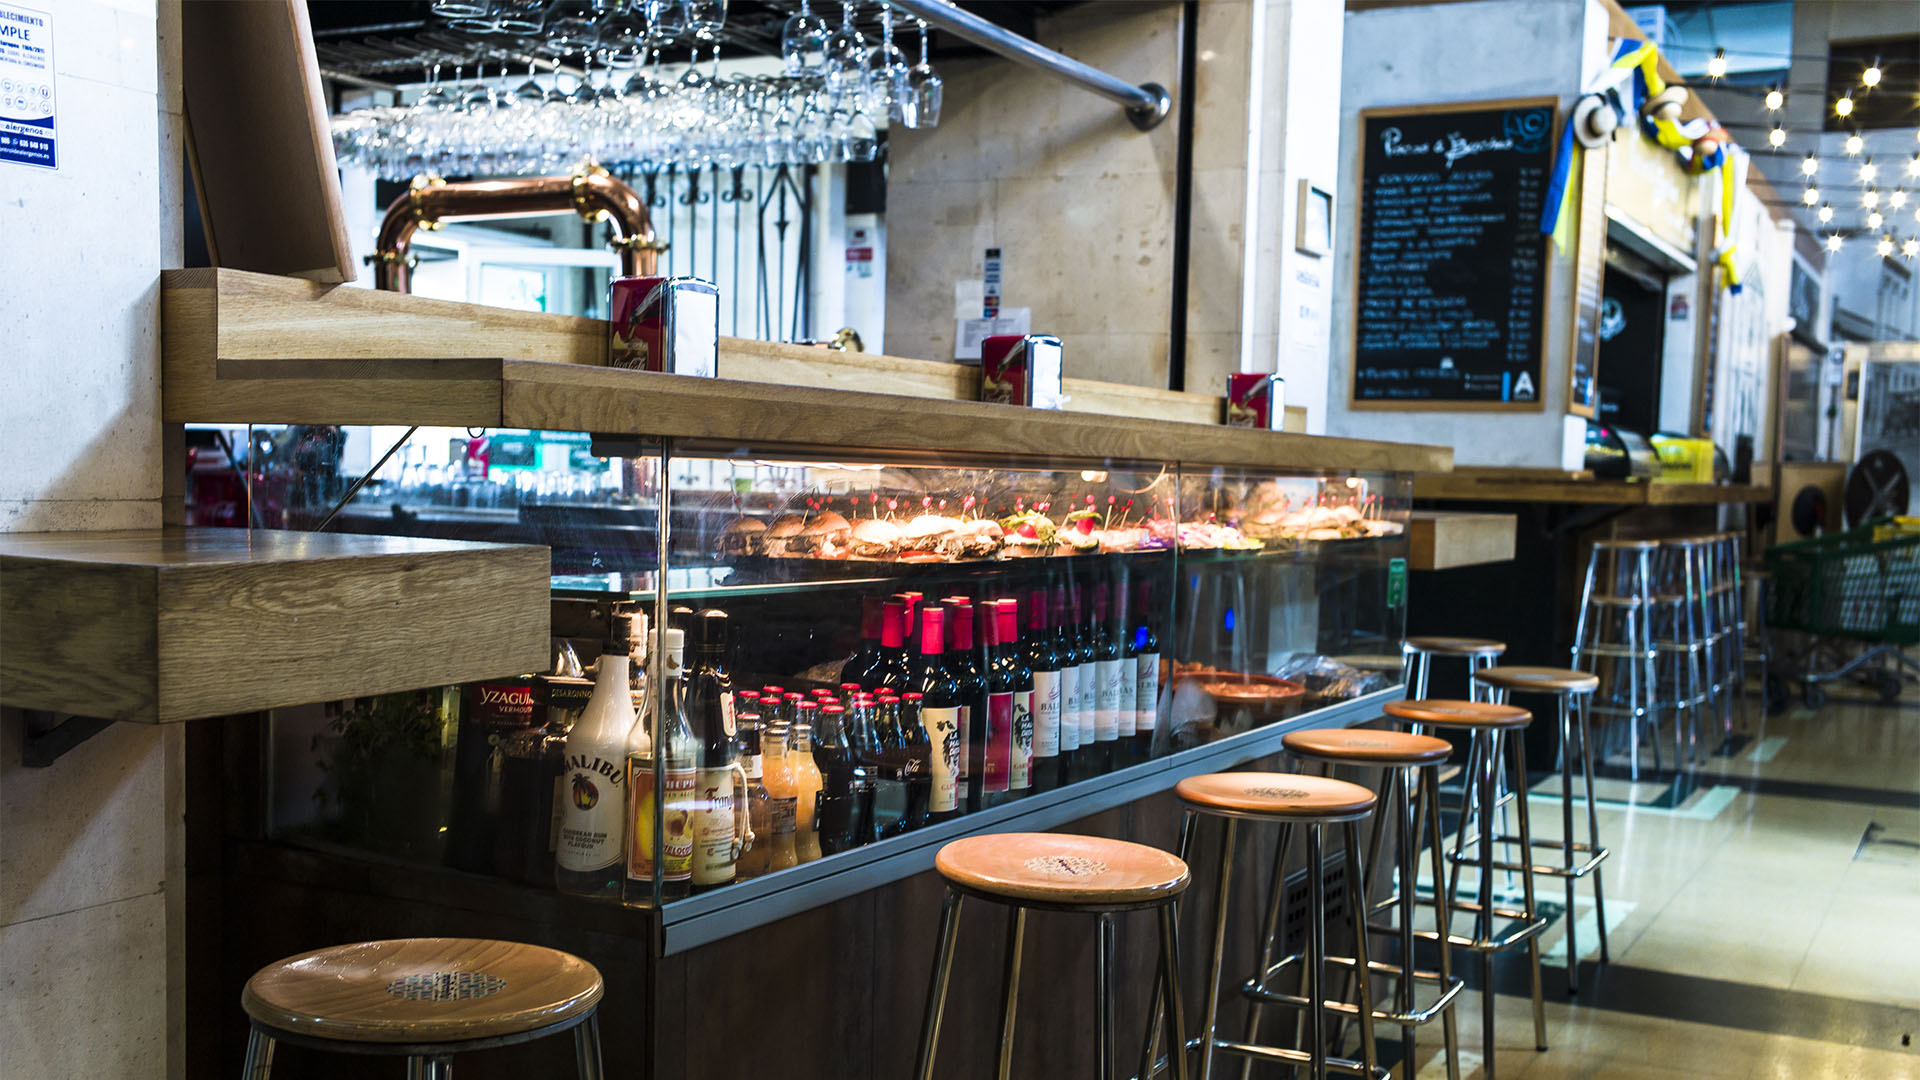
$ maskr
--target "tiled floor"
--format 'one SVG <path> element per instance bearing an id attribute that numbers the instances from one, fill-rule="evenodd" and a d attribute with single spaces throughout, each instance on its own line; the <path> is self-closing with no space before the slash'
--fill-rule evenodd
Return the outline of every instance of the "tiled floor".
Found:
<path id="1" fill-rule="evenodd" d="M 1676 793 L 1672 772 L 1625 781 L 1625 757 L 1614 758 L 1601 785 L 1600 828 L 1613 854 L 1604 867 L 1612 964 L 1597 970 L 1597 925 L 1590 889 L 1582 885 L 1576 909 L 1587 990 L 1581 999 L 1566 999 L 1563 979 L 1549 976 L 1547 1004 L 1549 1053 L 1534 1052 L 1529 1007 L 1519 964 L 1501 973 L 1496 1075 L 1534 1080 L 1580 1077 L 1920 1078 L 1920 936 L 1920 706 L 1912 693 L 1892 707 L 1841 697 L 1817 713 L 1795 705 L 1779 718 L 1752 717 L 1736 754 L 1706 759 Z M 1531 794 L 1535 834 L 1559 835 L 1558 779 L 1544 778 Z M 1469 1076 L 1480 1076 L 1479 998 L 1469 994 L 1458 1016 Z M 1422 1077 L 1443 1076 L 1438 1028 L 1421 1033 Z M 1565 965 L 1565 919 L 1542 938 L 1550 970 Z M 1541 900 L 1563 906 L 1566 896 L 1557 883 L 1541 881 Z"/>

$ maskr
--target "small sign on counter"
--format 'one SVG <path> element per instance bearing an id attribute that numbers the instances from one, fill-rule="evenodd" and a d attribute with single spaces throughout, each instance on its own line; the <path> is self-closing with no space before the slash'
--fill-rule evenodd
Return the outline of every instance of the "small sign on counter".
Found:
<path id="1" fill-rule="evenodd" d="M 1229 426 L 1281 431 L 1284 421 L 1284 394 L 1285 380 L 1275 373 L 1229 373 L 1225 403 L 1225 424 Z"/>
<path id="2" fill-rule="evenodd" d="M 51 169 L 58 168 L 52 19 L 48 13 L 0 2 L 0 161 Z"/>
<path id="3" fill-rule="evenodd" d="M 609 322 L 609 367 L 709 377 L 717 376 L 718 290 L 714 284 L 690 277 L 653 277 L 616 278 L 610 283 Z"/>
<path id="4" fill-rule="evenodd" d="M 1044 409 L 1064 408 L 1062 385 L 1062 347 L 1059 337 L 1031 334 L 988 335 L 980 344 L 982 366 L 980 398 L 983 402 L 1024 405 Z"/>

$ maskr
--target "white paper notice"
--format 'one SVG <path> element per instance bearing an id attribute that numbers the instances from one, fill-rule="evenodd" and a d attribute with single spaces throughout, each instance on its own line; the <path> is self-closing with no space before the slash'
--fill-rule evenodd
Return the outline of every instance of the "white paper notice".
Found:
<path id="1" fill-rule="evenodd" d="M 50 14 L 0 2 L 0 161 L 52 169 L 57 167 L 54 88 L 53 33 Z"/>
<path id="2" fill-rule="evenodd" d="M 954 291 L 954 318 L 959 319 L 977 318 L 981 312 L 984 304 L 985 288 L 983 279 L 956 280 Z"/>
<path id="3" fill-rule="evenodd" d="M 981 355 L 981 342 L 987 336 L 1031 333 L 1031 308 L 1002 308 L 998 316 L 992 319 L 978 318 L 958 318 L 955 351 L 955 360 L 979 362 Z"/>

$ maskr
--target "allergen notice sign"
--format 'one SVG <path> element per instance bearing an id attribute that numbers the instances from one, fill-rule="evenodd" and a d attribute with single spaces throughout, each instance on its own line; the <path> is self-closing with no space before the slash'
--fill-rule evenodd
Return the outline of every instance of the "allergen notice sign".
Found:
<path id="1" fill-rule="evenodd" d="M 0 162 L 54 169 L 58 165 L 52 18 L 48 13 L 0 2 Z"/>

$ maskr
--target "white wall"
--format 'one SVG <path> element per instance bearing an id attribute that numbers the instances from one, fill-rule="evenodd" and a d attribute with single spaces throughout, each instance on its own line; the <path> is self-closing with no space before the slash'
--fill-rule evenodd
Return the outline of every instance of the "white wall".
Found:
<path id="1" fill-rule="evenodd" d="M 1340 95 L 1340 173 L 1333 280 L 1352 282 L 1359 217 L 1354 191 L 1360 171 L 1359 116 L 1362 109 L 1556 95 L 1565 109 L 1577 90 L 1606 63 L 1606 13 L 1595 0 L 1475 0 L 1467 2 L 1349 11 L 1345 17 L 1345 52 Z M 1548 346 L 1543 371 L 1543 410 L 1536 412 L 1429 412 L 1349 409 L 1355 302 L 1351 287 L 1336 288 L 1332 307 L 1327 434 L 1454 446 L 1457 464 L 1553 467 L 1560 462 L 1567 391 L 1567 352 L 1572 311 L 1572 260 L 1549 249 L 1550 295 L 1542 331 Z M 1499 438 L 1486 438 L 1491 416 L 1498 416 Z"/>
<path id="2" fill-rule="evenodd" d="M 157 527 L 162 519 L 162 461 L 158 371 L 158 273 L 180 261 L 180 180 L 179 0 L 62 0 L 31 5 L 53 13 L 60 158 L 57 172 L 0 163 L 0 286 L 9 318 L 0 380 L 0 531 Z M 8 709 L 0 720 L 0 1073 L 12 1078 L 159 1077 L 180 1074 L 181 728 L 115 724 L 43 770 L 21 767 L 22 718 Z"/>

